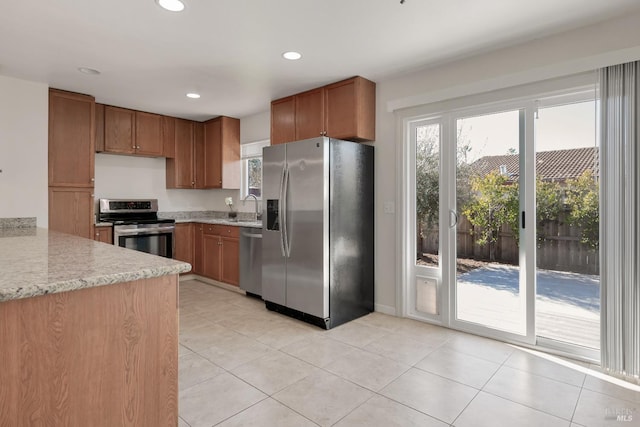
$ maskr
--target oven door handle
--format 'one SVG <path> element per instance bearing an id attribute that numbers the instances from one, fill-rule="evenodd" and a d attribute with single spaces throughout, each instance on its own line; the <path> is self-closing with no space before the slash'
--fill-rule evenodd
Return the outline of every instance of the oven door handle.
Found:
<path id="1" fill-rule="evenodd" d="M 119 229 L 114 230 L 114 234 L 121 235 L 128 235 L 151 234 L 159 234 L 169 232 L 173 233 L 175 231 L 175 227 L 152 227 L 148 228 L 141 228 L 118 230 Z"/>

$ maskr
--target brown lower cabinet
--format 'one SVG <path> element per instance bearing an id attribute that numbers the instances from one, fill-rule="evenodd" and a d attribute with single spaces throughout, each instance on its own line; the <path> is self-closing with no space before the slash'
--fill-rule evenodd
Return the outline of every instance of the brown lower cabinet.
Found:
<path id="1" fill-rule="evenodd" d="M 93 188 L 51 187 L 49 187 L 49 229 L 90 239 L 94 238 L 93 221 L 94 223 L 93 209 L 94 201 Z"/>
<path id="2" fill-rule="evenodd" d="M 185 262 L 186 262 L 192 265 L 192 273 L 194 268 L 194 224 L 188 223 L 180 223 L 175 225 L 174 241 L 175 241 L 173 258 Z"/>
<path id="3" fill-rule="evenodd" d="M 205 277 L 225 283 L 237 286 L 239 285 L 239 227 L 212 224 L 193 223 L 193 253 L 192 272 Z M 176 247 L 183 245 L 177 241 L 181 237 L 176 233 Z"/>
<path id="4" fill-rule="evenodd" d="M 193 231 L 193 264 L 192 273 L 200 275 L 204 275 L 203 270 L 203 235 L 205 224 L 199 223 L 192 223 Z"/>
<path id="5" fill-rule="evenodd" d="M 93 239 L 97 241 L 109 244 L 113 244 L 113 230 L 112 226 L 94 226 Z"/>
<path id="6" fill-rule="evenodd" d="M 0 419 L 0 426 L 24 427 L 35 426 L 148 426 L 175 427 L 178 423 L 178 342 L 177 275 L 171 275 L 22 299 L 0 302 Z"/>

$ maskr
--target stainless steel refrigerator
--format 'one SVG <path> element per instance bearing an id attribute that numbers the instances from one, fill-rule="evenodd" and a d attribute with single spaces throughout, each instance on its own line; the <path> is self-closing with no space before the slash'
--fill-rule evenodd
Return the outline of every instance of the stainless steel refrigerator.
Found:
<path id="1" fill-rule="evenodd" d="M 267 308 L 287 314 L 328 329 L 371 312 L 374 306 L 374 150 L 371 146 L 323 137 L 263 148 L 263 222 L 262 273 L 262 296 L 266 303 Z"/>

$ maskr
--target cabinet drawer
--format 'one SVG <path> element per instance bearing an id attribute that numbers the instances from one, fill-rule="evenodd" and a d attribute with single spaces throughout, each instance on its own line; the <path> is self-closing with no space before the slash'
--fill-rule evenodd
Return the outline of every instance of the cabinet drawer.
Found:
<path id="1" fill-rule="evenodd" d="M 240 232 L 240 227 L 232 226 L 219 226 L 220 228 L 220 235 L 228 237 L 232 237 L 239 238 Z"/>
<path id="2" fill-rule="evenodd" d="M 220 235 L 219 226 L 214 224 L 209 224 L 203 223 L 202 226 L 203 234 L 208 235 Z"/>
<path id="3" fill-rule="evenodd" d="M 209 235 L 216 235 L 230 237 L 234 237 L 239 238 L 239 227 L 232 226 L 228 226 L 216 224 L 203 224 L 203 233 Z"/>

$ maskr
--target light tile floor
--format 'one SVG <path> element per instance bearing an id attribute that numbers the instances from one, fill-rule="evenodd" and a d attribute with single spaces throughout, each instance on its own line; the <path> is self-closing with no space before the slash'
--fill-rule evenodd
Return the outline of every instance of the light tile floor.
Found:
<path id="1" fill-rule="evenodd" d="M 180 283 L 180 340 L 179 357 L 180 427 L 243 426 L 390 426 L 455 427 L 510 426 L 618 426 L 640 426 L 640 387 L 607 377 L 586 364 L 535 352 L 495 341 L 411 320 L 374 313 L 328 331 L 266 310 L 262 301 L 193 280 Z"/>

